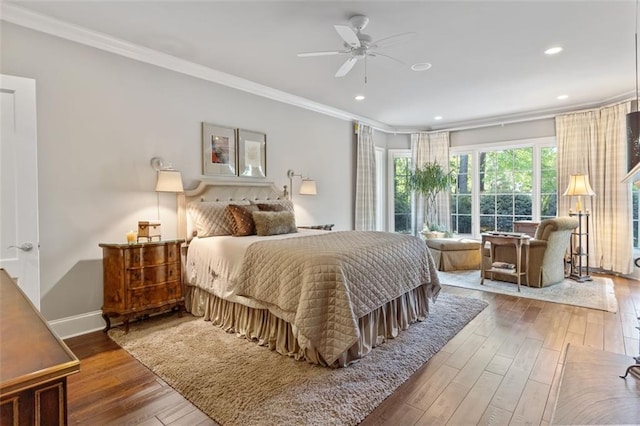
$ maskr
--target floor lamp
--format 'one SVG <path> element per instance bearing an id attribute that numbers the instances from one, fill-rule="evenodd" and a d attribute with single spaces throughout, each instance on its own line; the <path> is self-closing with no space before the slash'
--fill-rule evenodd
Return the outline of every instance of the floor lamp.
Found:
<path id="1" fill-rule="evenodd" d="M 582 196 L 595 196 L 595 193 L 591 187 L 589 181 L 588 175 L 575 174 L 570 176 L 570 181 L 568 186 L 566 190 L 563 195 L 566 196 L 577 196 L 578 198 L 576 205 L 576 210 L 578 213 L 582 212 Z"/>

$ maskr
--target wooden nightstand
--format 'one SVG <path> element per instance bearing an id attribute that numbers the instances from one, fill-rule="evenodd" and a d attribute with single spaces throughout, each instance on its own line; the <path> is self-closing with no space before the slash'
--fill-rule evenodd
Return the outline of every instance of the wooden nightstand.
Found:
<path id="1" fill-rule="evenodd" d="M 103 249 L 104 286 L 103 317 L 106 323 L 105 333 L 111 328 L 110 317 L 123 317 L 126 333 L 129 329 L 129 319 L 133 317 L 169 309 L 176 309 L 181 316 L 184 305 L 184 300 L 181 275 L 181 262 L 180 249 L 184 240 L 173 240 L 127 244 L 99 244 Z"/>

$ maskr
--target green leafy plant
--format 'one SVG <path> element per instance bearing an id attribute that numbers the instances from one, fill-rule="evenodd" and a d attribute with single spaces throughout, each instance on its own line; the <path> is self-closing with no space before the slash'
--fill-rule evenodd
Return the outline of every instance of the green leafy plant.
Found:
<path id="1" fill-rule="evenodd" d="M 408 185 L 409 189 L 424 197 L 427 220 L 427 225 L 430 230 L 436 230 L 431 227 L 443 227 L 435 222 L 435 203 L 437 195 L 441 192 L 448 189 L 455 179 L 455 173 L 451 171 L 446 172 L 442 165 L 436 162 L 427 162 L 411 171 L 408 177 Z M 441 231 L 446 233 L 446 230 Z"/>

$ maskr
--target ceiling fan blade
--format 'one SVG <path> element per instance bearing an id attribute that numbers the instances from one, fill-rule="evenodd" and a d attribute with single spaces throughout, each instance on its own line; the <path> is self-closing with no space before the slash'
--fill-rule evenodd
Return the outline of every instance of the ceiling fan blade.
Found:
<path id="1" fill-rule="evenodd" d="M 376 51 L 376 52 L 373 51 L 368 53 L 369 56 L 381 56 L 389 59 L 399 63 L 406 66 L 407 64 L 401 60 L 391 56 L 381 53 Z"/>
<path id="2" fill-rule="evenodd" d="M 357 61 L 357 57 L 352 57 L 346 60 L 336 72 L 335 77 L 342 77 L 346 75 L 353 67 Z"/>
<path id="3" fill-rule="evenodd" d="M 347 53 L 351 52 L 348 50 L 343 50 L 341 51 L 324 51 L 308 52 L 298 53 L 297 56 L 300 57 L 305 57 L 324 56 L 335 55 Z"/>
<path id="4" fill-rule="evenodd" d="M 391 36 L 372 42 L 371 45 L 372 48 L 378 47 L 379 48 L 386 47 L 391 45 L 408 41 L 417 34 L 414 32 L 408 32 L 406 33 L 398 34 Z"/>
<path id="5" fill-rule="evenodd" d="M 346 25 L 334 25 L 334 27 L 342 39 L 350 46 L 356 48 L 360 47 L 361 45 L 360 41 L 355 31 L 350 27 Z"/>

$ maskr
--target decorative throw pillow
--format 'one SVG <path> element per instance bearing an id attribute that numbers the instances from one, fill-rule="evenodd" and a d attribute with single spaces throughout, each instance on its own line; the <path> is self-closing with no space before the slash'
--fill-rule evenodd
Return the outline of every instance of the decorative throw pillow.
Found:
<path id="1" fill-rule="evenodd" d="M 295 221 L 295 217 L 293 213 L 286 211 L 277 212 L 267 211 L 257 211 L 252 213 L 255 224 L 256 232 L 258 236 L 264 236 L 284 234 L 297 232 Z"/>
<path id="2" fill-rule="evenodd" d="M 231 202 L 222 202 L 216 201 L 214 202 L 197 202 L 189 203 L 187 209 L 191 218 L 195 225 L 196 232 L 198 237 L 204 237 L 226 235 L 232 235 L 232 223 L 233 219 L 230 213 L 225 209 Z M 234 202 L 234 204 L 243 205 L 248 205 L 248 202 Z"/>
<path id="3" fill-rule="evenodd" d="M 283 205 L 279 204 L 274 204 L 258 203 L 256 205 L 260 211 L 286 211 L 285 207 Z"/>
<path id="4" fill-rule="evenodd" d="M 294 207 L 292 201 L 288 200 L 267 200 L 265 201 L 261 201 L 255 205 L 257 205 L 261 211 L 287 211 L 293 213 L 294 211 Z"/>
<path id="5" fill-rule="evenodd" d="M 232 227 L 232 236 L 247 236 L 256 234 L 255 224 L 252 215 L 253 212 L 259 211 L 258 206 L 254 205 L 241 206 L 239 205 L 228 205 L 226 208 L 233 218 Z"/>

